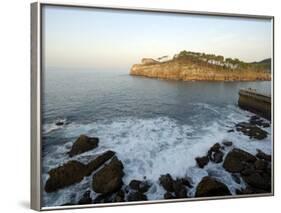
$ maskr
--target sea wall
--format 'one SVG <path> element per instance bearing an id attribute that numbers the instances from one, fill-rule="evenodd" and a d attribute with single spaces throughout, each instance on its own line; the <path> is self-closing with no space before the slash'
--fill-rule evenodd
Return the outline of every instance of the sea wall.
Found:
<path id="1" fill-rule="evenodd" d="M 216 66 L 201 66 L 197 64 L 187 63 L 180 63 L 176 61 L 169 61 L 169 62 L 150 64 L 137 64 L 133 65 L 130 71 L 130 75 L 150 77 L 150 78 L 169 79 L 174 80 L 191 81 L 195 80 L 196 81 L 244 81 L 271 80 L 271 73 L 266 71 L 247 69 L 243 70 L 239 69 L 235 70 L 227 69 L 217 69 Z"/>

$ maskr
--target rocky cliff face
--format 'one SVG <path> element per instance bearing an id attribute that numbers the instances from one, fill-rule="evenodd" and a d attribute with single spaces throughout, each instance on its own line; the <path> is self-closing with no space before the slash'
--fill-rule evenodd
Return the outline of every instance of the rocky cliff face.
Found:
<path id="1" fill-rule="evenodd" d="M 232 69 L 217 65 L 187 60 L 181 60 L 176 59 L 165 62 L 158 62 L 152 63 L 152 61 L 148 61 L 151 63 L 147 63 L 137 64 L 133 65 L 130 71 L 130 75 L 150 77 L 151 78 L 168 79 L 175 80 L 190 81 L 194 80 L 199 81 L 246 81 L 271 80 L 271 73 L 265 70 L 261 69 L 257 69 L 251 66 L 247 66 L 246 68 L 242 68 Z"/>

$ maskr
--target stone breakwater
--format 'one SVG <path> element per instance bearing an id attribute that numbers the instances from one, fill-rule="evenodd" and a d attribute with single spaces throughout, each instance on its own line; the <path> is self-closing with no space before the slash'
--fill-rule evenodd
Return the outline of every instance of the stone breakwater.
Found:
<path id="1" fill-rule="evenodd" d="M 267 71 L 250 69 L 225 69 L 210 65 L 204 65 L 188 62 L 189 63 L 184 63 L 174 60 L 164 62 L 152 62 L 148 63 L 136 64 L 132 66 L 130 71 L 130 75 L 137 76 L 142 76 L 152 78 L 188 81 L 260 81 L 271 81 L 271 73 Z"/>
<path id="2" fill-rule="evenodd" d="M 206 152 L 194 159 L 195 166 L 203 170 L 209 164 L 213 164 L 217 165 L 230 174 L 235 182 L 242 185 L 233 193 L 230 189 L 228 185 L 222 182 L 215 176 L 210 173 L 196 182 L 191 178 L 187 176 L 172 177 L 169 173 L 163 174 L 159 176 L 158 181 L 154 182 L 144 177 L 133 179 L 127 184 L 122 181 L 125 174 L 123 162 L 118 159 L 115 152 L 110 150 L 100 153 L 87 163 L 83 163 L 77 160 L 73 160 L 72 156 L 76 156 L 97 148 L 100 142 L 98 138 L 80 135 L 66 154 L 70 159 L 56 168 L 52 168 L 49 172 L 49 176 L 44 186 L 45 192 L 49 194 L 80 182 L 83 180 L 87 180 L 88 189 L 84 192 L 76 203 L 61 203 L 61 205 L 67 205 L 104 203 L 142 201 L 148 200 L 147 194 L 155 183 L 164 189 L 163 199 L 170 199 L 189 198 L 190 196 L 188 192 L 194 189 L 195 193 L 193 197 L 201 197 L 224 196 L 266 193 L 271 193 L 272 188 L 271 183 L 272 176 L 271 161 L 271 155 L 258 150 L 253 154 L 247 152 L 235 146 L 233 142 L 224 140 L 213 144 Z M 238 123 L 228 130 L 230 132 L 235 131 L 240 132 L 250 138 L 261 140 L 267 137 L 268 133 L 262 129 L 270 126 L 270 123 L 256 116 L 252 116 L 248 121 Z"/>

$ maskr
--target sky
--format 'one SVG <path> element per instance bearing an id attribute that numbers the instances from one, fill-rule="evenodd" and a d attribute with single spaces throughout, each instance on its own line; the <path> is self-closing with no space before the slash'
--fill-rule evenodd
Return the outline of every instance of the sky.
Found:
<path id="1" fill-rule="evenodd" d="M 163 13 L 122 11 L 86 8 L 68 7 L 48 6 L 44 6 L 42 15 L 43 19 L 43 62 L 46 67 L 73 68 L 119 69 L 129 69 L 133 64 L 140 63 L 142 58 L 157 58 L 165 55 L 172 56 L 183 50 L 208 53 L 235 58 L 248 62 L 258 61 L 271 57 L 272 49 L 272 30 L 271 20 L 247 18 L 242 18 L 178 14 L 171 14 Z"/>

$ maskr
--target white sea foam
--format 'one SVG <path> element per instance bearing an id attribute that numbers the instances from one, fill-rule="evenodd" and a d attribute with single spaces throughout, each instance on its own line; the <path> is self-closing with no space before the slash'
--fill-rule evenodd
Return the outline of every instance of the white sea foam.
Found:
<path id="1" fill-rule="evenodd" d="M 86 163 L 90 158 L 99 153 L 109 150 L 115 151 L 119 159 L 123 162 L 125 175 L 123 180 L 126 185 L 133 179 L 141 179 L 145 178 L 154 183 L 147 194 L 149 199 L 163 199 L 164 190 L 158 183 L 159 176 L 164 174 L 169 173 L 174 177 L 180 177 L 189 176 L 192 180 L 195 187 L 189 191 L 190 196 L 194 195 L 196 186 L 202 178 L 207 175 L 213 176 L 225 183 L 234 195 L 235 189 L 243 187 L 245 183 L 237 184 L 229 173 L 222 169 L 220 164 L 209 163 L 204 169 L 197 168 L 195 160 L 196 157 L 205 155 L 207 151 L 214 143 L 226 140 L 232 141 L 235 147 L 241 148 L 254 154 L 256 153 L 256 149 L 260 149 L 267 153 L 271 153 L 271 128 L 264 128 L 270 135 L 265 139 L 260 141 L 251 139 L 244 135 L 237 132 L 227 132 L 234 124 L 247 119 L 252 114 L 233 107 L 226 108 L 228 115 L 223 119 L 215 119 L 207 125 L 199 127 L 191 124 L 182 124 L 168 117 L 161 117 L 150 119 L 140 119 L 132 117 L 119 118 L 110 123 L 97 122 L 89 124 L 81 124 L 73 123 L 65 126 L 60 130 L 66 138 L 76 137 L 83 134 L 100 138 L 100 143 L 98 148 L 92 151 L 87 152 L 74 158 Z M 44 195 L 44 202 L 48 205 L 59 205 L 71 201 L 76 201 L 82 192 L 91 187 L 89 179 L 84 179 L 82 182 L 56 192 L 52 196 Z M 69 157 L 65 154 L 70 148 L 73 141 L 69 141 L 68 143 L 58 146 L 56 151 L 45 158 L 44 163 L 47 169 L 55 167 L 69 160 Z M 215 113 L 219 113 L 218 109 L 204 105 L 203 107 L 207 108 Z M 44 174 L 43 178 L 45 183 L 48 175 Z M 73 196 L 79 190 L 79 196 Z M 225 154 L 229 151 L 228 147 L 225 151 Z M 53 158 L 57 152 L 57 158 Z"/>

